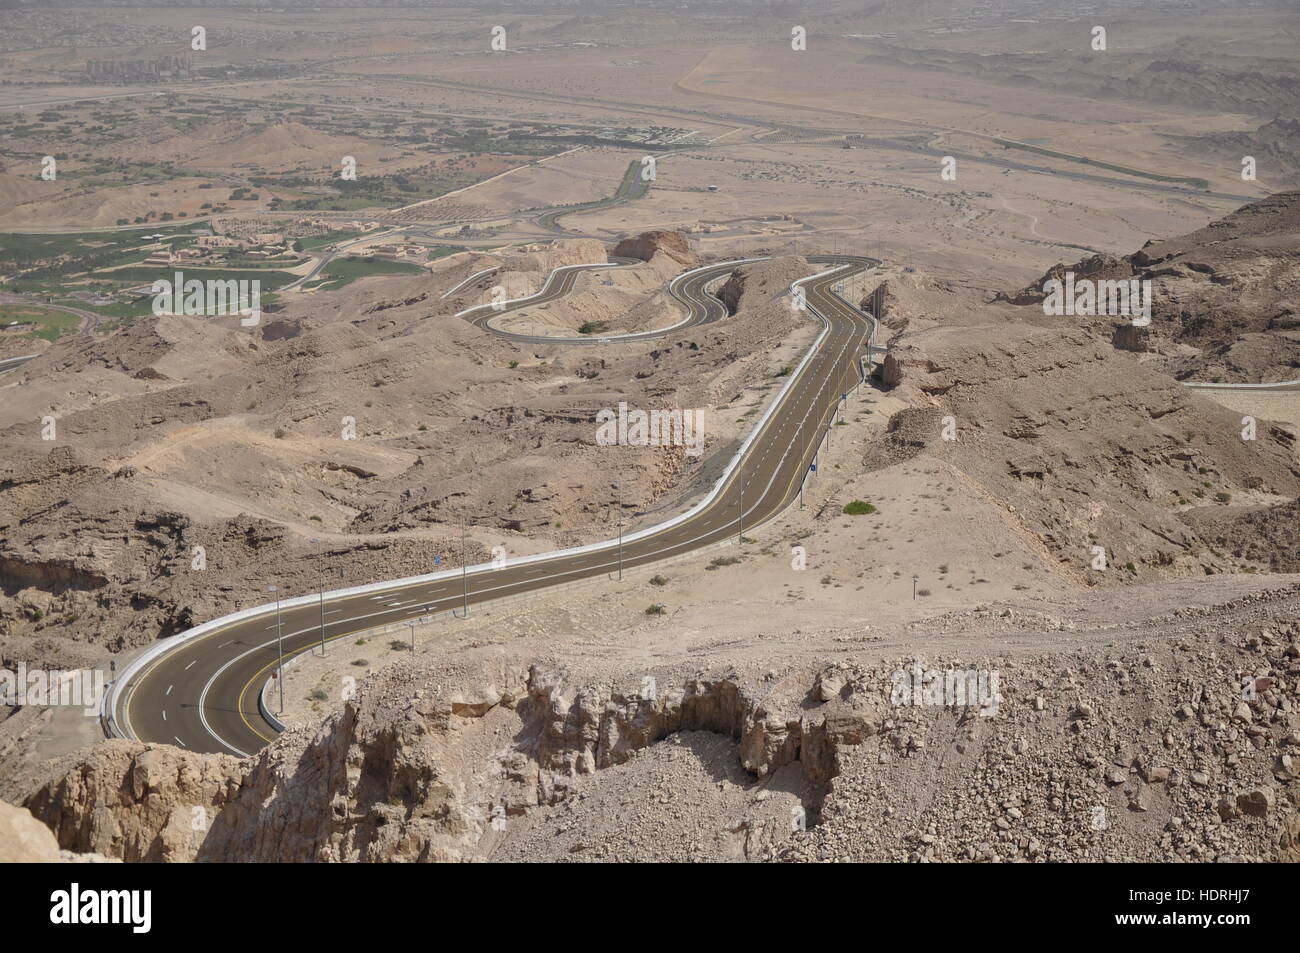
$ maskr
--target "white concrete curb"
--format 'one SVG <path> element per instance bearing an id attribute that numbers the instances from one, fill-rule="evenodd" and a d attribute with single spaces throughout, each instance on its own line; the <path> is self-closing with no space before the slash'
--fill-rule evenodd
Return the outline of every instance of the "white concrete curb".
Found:
<path id="1" fill-rule="evenodd" d="M 126 666 L 104 693 L 103 716 L 112 733 L 121 737 L 134 738 L 128 714 L 125 725 L 119 724 L 116 717 L 123 688 L 130 685 L 130 680 L 158 659 L 189 642 L 232 624 L 276 613 L 278 604 L 272 602 L 231 613 L 159 641 Z M 710 492 L 688 510 L 666 521 L 624 536 L 623 543 L 652 536 L 688 520 L 698 511 L 710 505 L 723 489 L 746 452 L 783 402 L 785 397 L 822 344 L 830 329 L 828 319 L 810 307 L 823 324 L 822 330 L 732 458 Z M 498 568 L 490 562 L 472 566 L 325 592 L 326 601 L 374 593 L 473 574 L 491 572 Z M 518 557 L 509 561 L 508 565 L 518 565 L 617 548 L 620 541 L 616 538 L 581 546 Z M 320 603 L 320 593 L 281 600 L 278 605 L 280 611 Z M 836 271 L 845 265 L 836 265 L 828 269 L 795 281 L 790 286 L 791 292 L 806 283 Z"/>
<path id="2" fill-rule="evenodd" d="M 1259 390 L 1277 389 L 1300 386 L 1300 380 L 1253 384 L 1245 383 L 1218 383 L 1182 382 L 1184 386 L 1194 389 Z"/>

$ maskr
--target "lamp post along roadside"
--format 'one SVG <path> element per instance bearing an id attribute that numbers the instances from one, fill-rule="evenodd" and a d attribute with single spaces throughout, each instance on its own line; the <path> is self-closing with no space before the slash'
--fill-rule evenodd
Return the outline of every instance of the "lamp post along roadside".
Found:
<path id="1" fill-rule="evenodd" d="M 317 547 L 316 555 L 318 567 L 320 598 L 320 645 L 323 658 L 326 652 L 325 639 L 325 615 L 324 592 L 324 577 L 323 556 L 320 547 L 320 539 L 311 540 Z"/>
<path id="2" fill-rule="evenodd" d="M 468 617 L 467 563 L 466 525 L 464 517 L 462 515 L 462 579 L 463 601 L 463 619 Z"/>
<path id="3" fill-rule="evenodd" d="M 277 586 L 270 586 L 267 591 L 275 593 L 277 616 L 277 643 L 278 655 L 277 680 L 279 687 L 279 715 L 284 713 L 284 687 L 283 664 L 282 629 L 280 602 Z"/>
<path id="4" fill-rule="evenodd" d="M 743 550 L 743 522 L 744 514 L 743 497 L 744 483 L 743 462 L 738 471 L 739 504 L 738 525 L 738 548 Z"/>

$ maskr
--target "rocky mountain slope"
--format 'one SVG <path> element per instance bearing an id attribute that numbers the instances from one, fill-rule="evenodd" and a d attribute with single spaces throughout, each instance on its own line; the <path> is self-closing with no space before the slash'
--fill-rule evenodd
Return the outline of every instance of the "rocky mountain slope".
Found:
<path id="1" fill-rule="evenodd" d="M 1294 860 L 1300 847 L 1300 720 L 1295 707 L 1300 661 L 1294 590 L 1244 598 L 1219 610 L 1177 611 L 1127 645 L 1083 644 L 1075 651 L 923 660 L 925 670 L 979 669 L 999 675 L 983 709 L 956 698 L 917 705 L 910 689 L 899 694 L 899 676 L 922 659 L 845 659 L 821 666 L 689 672 L 621 689 L 570 664 L 532 663 L 490 650 L 429 666 L 403 664 L 374 676 L 317 729 L 296 729 L 245 762 L 126 742 L 109 742 L 52 766 L 49 779 L 26 797 L 26 805 L 55 832 L 61 848 L 135 860 L 323 861 L 522 859 L 535 860 Z M 956 622 L 972 633 L 992 624 L 970 616 Z"/>
<path id="2" fill-rule="evenodd" d="M 746 411 L 791 347 L 813 335 L 812 321 L 777 302 L 787 283 L 811 269 L 799 258 L 747 266 L 751 289 L 730 318 L 665 339 L 598 349 L 516 347 L 453 316 L 474 292 L 440 301 L 441 283 L 425 277 L 358 285 L 355 310 L 331 313 L 297 302 L 255 332 L 173 316 L 138 321 L 103 338 L 67 338 L 6 380 L 0 435 L 8 451 L 0 469 L 0 658 L 80 666 L 111 651 L 141 645 L 260 600 L 266 584 L 305 593 L 320 585 L 358 584 L 426 572 L 437 557 L 454 566 L 461 559 L 460 521 L 469 524 L 468 559 L 482 562 L 496 542 L 513 552 L 604 538 L 623 512 L 663 511 L 701 492 L 734 447 Z M 596 413 L 622 401 L 634 407 L 706 409 L 704 453 L 693 457 L 680 447 L 596 446 Z M 576 242 L 545 251 L 528 272 L 535 285 L 552 267 L 605 253 L 598 242 Z M 653 292 L 681 265 L 658 250 L 650 267 Z M 41 420 L 55 417 L 55 440 L 41 440 Z M 678 248 L 669 238 L 650 236 L 646 247 Z M 582 294 L 600 303 L 599 289 Z"/>
<path id="3" fill-rule="evenodd" d="M 1124 257 L 1098 256 L 1070 265 L 1055 266 L 1039 281 L 1008 298 L 1016 304 L 1031 305 L 1044 301 L 1043 281 L 1062 278 L 1067 271 L 1092 280 L 1151 280 L 1153 297 L 1150 327 L 1133 327 L 1126 318 L 1074 318 L 1074 322 L 1112 331 L 1115 346 L 1142 354 L 1145 363 L 1181 380 L 1258 383 L 1300 378 L 1300 191 L 1271 195 L 1185 236 L 1148 242 L 1141 250 Z"/>

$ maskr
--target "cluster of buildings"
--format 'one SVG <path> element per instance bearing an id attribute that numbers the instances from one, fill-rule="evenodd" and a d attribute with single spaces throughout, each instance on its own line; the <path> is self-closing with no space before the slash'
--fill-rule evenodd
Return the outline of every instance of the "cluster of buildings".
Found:
<path id="1" fill-rule="evenodd" d="M 261 232 L 242 237 L 211 234 L 197 234 L 194 245 L 175 249 L 159 243 L 142 263 L 146 266 L 165 266 L 187 261 L 196 262 L 213 258 L 215 252 L 222 250 L 238 250 L 243 258 L 264 259 L 286 254 L 291 244 L 281 232 Z M 163 236 L 145 236 L 150 239 L 157 239 Z"/>
<path id="2" fill-rule="evenodd" d="M 383 227 L 382 223 L 371 221 L 329 219 L 320 217 L 301 217 L 287 223 L 278 240 L 283 241 L 286 236 L 290 239 L 306 237 L 319 237 L 335 232 L 350 232 L 361 233 Z M 212 219 L 213 233 L 251 241 L 265 235 L 266 219 L 258 217 L 218 216 Z"/>
<path id="3" fill-rule="evenodd" d="M 428 251 L 417 244 L 381 244 L 369 249 L 375 259 L 394 261 L 412 259 L 422 259 Z"/>
<path id="4" fill-rule="evenodd" d="M 187 57 L 166 55 L 150 59 L 114 60 L 88 60 L 86 66 L 86 79 L 98 83 L 159 83 L 191 80 L 191 60 Z"/>

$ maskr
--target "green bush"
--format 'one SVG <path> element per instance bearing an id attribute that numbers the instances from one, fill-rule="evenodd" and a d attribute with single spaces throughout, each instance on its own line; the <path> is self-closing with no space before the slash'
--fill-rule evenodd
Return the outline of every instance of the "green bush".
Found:
<path id="1" fill-rule="evenodd" d="M 877 508 L 873 505 L 867 502 L 860 500 L 854 500 L 843 507 L 843 513 L 847 515 L 854 515 L 873 514 L 877 512 Z"/>

